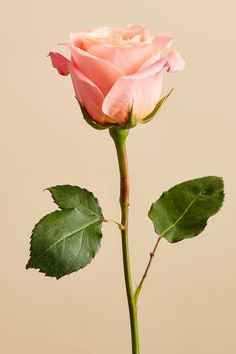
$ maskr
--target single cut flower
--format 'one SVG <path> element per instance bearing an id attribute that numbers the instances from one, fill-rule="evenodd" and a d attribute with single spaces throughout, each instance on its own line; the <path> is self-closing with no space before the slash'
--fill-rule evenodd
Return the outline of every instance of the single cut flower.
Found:
<path id="1" fill-rule="evenodd" d="M 147 28 L 141 25 L 130 25 L 126 27 L 103 27 L 76 33 L 71 33 L 70 40 L 67 46 L 71 54 L 71 60 L 54 51 L 49 53 L 53 65 L 61 75 L 70 75 L 73 83 L 75 94 L 86 120 L 96 127 L 108 127 L 112 125 L 123 127 L 145 122 L 153 116 L 162 102 L 160 100 L 162 85 L 163 69 L 166 68 L 168 72 L 182 71 L 186 63 L 176 51 L 169 51 L 165 56 L 161 57 L 163 50 L 170 47 L 172 42 L 172 36 L 162 35 L 151 36 Z"/>

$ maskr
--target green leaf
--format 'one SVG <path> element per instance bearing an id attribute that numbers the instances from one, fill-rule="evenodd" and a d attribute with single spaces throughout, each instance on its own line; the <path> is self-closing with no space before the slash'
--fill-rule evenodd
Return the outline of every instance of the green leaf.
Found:
<path id="1" fill-rule="evenodd" d="M 49 190 L 52 196 L 55 203 L 62 209 L 67 209 L 76 208 L 87 213 L 91 213 L 96 215 L 102 218 L 102 213 L 101 208 L 97 200 L 92 193 L 85 189 L 83 189 L 77 186 L 65 185 L 58 185 L 46 189 Z"/>
<path id="2" fill-rule="evenodd" d="M 203 231 L 207 223 L 208 218 L 218 212 L 222 205 L 224 197 L 224 187 L 222 178 L 214 176 L 209 176 L 187 181 L 186 181 L 175 186 L 162 194 L 159 200 L 156 201 L 151 207 L 149 213 L 149 217 L 153 222 L 155 230 L 158 235 L 162 236 L 170 242 L 173 243 L 196 236 Z"/>
<path id="3" fill-rule="evenodd" d="M 43 217 L 35 227 L 32 233 L 30 252 L 30 258 L 26 268 L 33 268 L 38 269 L 46 275 L 59 279 L 63 276 L 79 270 L 89 264 L 98 251 L 102 237 L 101 228 L 103 218 L 101 210 L 97 200 L 92 193 L 78 187 L 65 185 L 67 186 L 59 186 L 48 188 L 53 195 L 54 201 L 64 210 L 58 210 Z"/>

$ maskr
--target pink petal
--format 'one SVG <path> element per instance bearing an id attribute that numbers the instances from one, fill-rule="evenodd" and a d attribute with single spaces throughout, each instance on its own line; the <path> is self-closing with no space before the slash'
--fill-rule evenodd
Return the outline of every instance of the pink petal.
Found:
<path id="1" fill-rule="evenodd" d="M 175 51 L 170 51 L 168 55 L 168 72 L 172 72 L 179 71 L 183 70 L 183 69 L 185 66 L 185 62 L 179 53 Z"/>
<path id="2" fill-rule="evenodd" d="M 149 31 L 145 26 L 141 25 L 129 25 L 125 27 L 109 27 L 111 33 L 117 34 L 121 36 L 125 40 L 129 40 L 137 36 L 140 36 L 142 42 L 143 41 L 144 41 L 150 37 L 150 35 Z"/>
<path id="3" fill-rule="evenodd" d="M 78 32 L 80 33 L 70 33 L 70 42 L 77 47 L 82 48 L 80 49 L 84 49 L 83 42 L 81 38 L 81 36 L 82 32 Z"/>
<path id="4" fill-rule="evenodd" d="M 140 121 L 146 117 L 155 107 L 160 97 L 162 86 L 162 69 L 165 65 L 168 59 L 164 58 L 141 72 L 132 75 L 119 78 L 105 98 L 102 109 L 105 114 L 111 117 L 115 117 L 120 124 L 127 120 L 128 114 L 132 107 L 133 115 L 137 121 Z"/>
<path id="5" fill-rule="evenodd" d="M 139 69 L 139 71 L 140 71 L 148 67 L 153 64 L 158 60 L 160 59 L 161 53 L 163 50 L 170 47 L 172 43 L 173 36 L 162 35 L 158 35 L 153 38 L 153 47 L 154 45 L 153 53 L 142 65 Z"/>
<path id="6" fill-rule="evenodd" d="M 115 46 L 103 44 L 98 44 L 90 47 L 88 51 L 92 55 L 100 58 L 110 62 L 121 69 L 126 75 L 134 74 L 140 67 L 143 68 L 149 66 L 155 62 L 160 58 L 160 54 L 163 49 L 171 45 L 172 37 L 168 36 L 157 36 L 153 37 L 151 41 L 147 41 L 143 43 L 121 46 Z"/>
<path id="7" fill-rule="evenodd" d="M 117 67 L 123 72 L 127 75 L 131 74 L 137 71 L 142 64 L 153 54 L 153 44 L 145 44 L 126 46 L 112 46 L 103 44 L 99 44 L 91 47 L 88 51 L 92 55 L 108 61 L 113 64 Z"/>
<path id="8" fill-rule="evenodd" d="M 69 73 L 68 64 L 70 61 L 62 55 L 58 53 L 54 52 L 50 52 L 49 55 L 50 56 L 53 67 L 57 69 L 58 73 L 62 75 L 68 75 Z"/>
<path id="9" fill-rule="evenodd" d="M 119 77 L 124 76 L 124 73 L 118 68 L 111 63 L 105 61 L 99 58 L 97 58 L 86 52 L 78 48 L 73 45 L 68 45 L 72 55 L 72 60 L 79 70 L 97 86 L 105 96 Z"/>
<path id="10" fill-rule="evenodd" d="M 92 46 L 102 42 L 102 43 L 107 41 L 109 39 L 109 35 L 110 31 L 109 27 L 97 27 L 99 28 L 91 29 L 78 33 L 83 43 L 85 51 L 89 51 L 87 50 Z"/>
<path id="11" fill-rule="evenodd" d="M 105 36 L 103 39 L 103 36 L 99 37 L 100 34 L 101 36 L 99 29 L 97 29 L 97 33 L 96 34 L 96 29 L 92 30 L 82 31 L 81 32 L 75 33 L 70 33 L 70 40 L 71 44 L 75 45 L 75 46 L 80 48 L 86 51 L 90 48 L 90 46 L 97 44 L 97 42 L 101 42 L 100 41 L 105 39 Z M 106 27 L 102 28 L 105 29 L 105 28 Z M 94 31 L 94 36 L 93 34 Z"/>
<path id="12" fill-rule="evenodd" d="M 167 48 L 169 48 L 171 46 L 173 38 L 173 36 L 163 35 L 156 35 L 155 37 L 154 35 L 153 43 L 155 47 L 155 51 L 158 52 L 160 52 Z"/>
<path id="13" fill-rule="evenodd" d="M 91 46 L 99 44 L 103 44 L 118 45 L 123 44 L 127 42 L 135 40 L 135 37 L 139 37 L 141 41 L 144 41 L 150 37 L 149 32 L 147 28 L 141 25 L 130 25 L 126 27 L 109 27 L 109 26 L 92 29 L 77 33 L 71 33 L 70 37 L 71 43 L 87 51 L 88 51 Z M 81 42 L 82 40 L 83 46 L 81 46 Z"/>
<path id="14" fill-rule="evenodd" d="M 104 124 L 104 114 L 102 111 L 102 106 L 104 97 L 101 91 L 97 88 L 95 84 L 91 81 L 83 74 L 70 62 L 68 65 L 69 70 L 72 80 L 76 96 L 79 101 L 86 109 L 91 118 L 96 122 L 100 124 Z"/>
<path id="15" fill-rule="evenodd" d="M 104 100 L 102 109 L 105 114 L 116 119 L 121 123 L 125 122 L 128 118 L 128 114 L 132 108 L 133 115 L 137 121 L 141 121 L 149 114 L 153 111 L 161 95 L 162 83 L 162 69 L 166 66 L 168 72 L 180 71 L 184 68 L 185 63 L 181 56 L 177 52 L 171 51 L 167 56 L 158 60 L 158 61 L 147 68 L 132 75 L 119 78 L 105 98 Z"/>

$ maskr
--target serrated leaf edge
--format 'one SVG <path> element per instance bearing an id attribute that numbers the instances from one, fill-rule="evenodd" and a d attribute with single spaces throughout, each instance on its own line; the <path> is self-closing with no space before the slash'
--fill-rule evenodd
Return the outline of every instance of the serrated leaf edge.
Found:
<path id="1" fill-rule="evenodd" d="M 67 184 L 65 185 L 57 185 L 46 188 L 45 190 L 48 190 L 50 193 L 54 203 L 62 210 L 66 210 L 73 209 L 73 206 L 72 208 L 62 208 L 56 201 L 53 195 L 51 190 L 52 188 L 63 187 L 71 187 L 79 189 L 87 192 L 93 197 L 97 204 L 100 212 L 100 214 L 98 214 L 98 212 L 92 209 L 86 205 L 82 204 L 84 203 L 79 202 L 83 207 L 89 210 L 95 214 L 96 215 L 101 217 L 102 220 L 103 218 L 103 216 L 101 207 L 98 200 L 91 191 L 89 191 L 85 188 L 80 188 L 82 187 Z M 74 208 L 79 209 L 75 207 L 74 207 Z"/>
<path id="2" fill-rule="evenodd" d="M 159 235 L 156 231 L 155 224 L 154 227 L 155 231 L 160 237 L 164 237 L 165 239 L 165 234 L 175 227 L 184 216 L 190 209 L 192 206 L 196 201 L 205 188 L 207 188 L 208 184 L 206 184 L 201 190 L 199 193 L 193 200 L 189 205 L 178 219 L 170 226 Z M 224 192 L 224 182 L 223 178 L 219 177 L 216 178 L 219 178 L 221 180 L 223 188 L 217 192 L 219 193 L 223 192 L 223 198 L 222 203 L 219 209 L 213 214 L 208 218 L 206 219 L 206 223 L 204 227 L 201 231 L 202 232 L 205 228 L 207 224 L 208 219 L 217 213 L 221 208 L 223 204 L 224 200 L 225 193 Z M 152 222 L 154 222 L 153 221 L 150 215 L 155 203 L 166 193 L 170 191 L 170 190 L 178 185 L 178 184 L 177 184 L 162 194 L 158 200 L 152 204 L 150 209 L 148 215 Z M 186 181 L 185 181 L 181 183 L 180 184 L 187 182 L 190 182 L 196 180 L 194 179 Z M 217 177 L 215 176 L 206 176 L 205 178 L 213 177 Z M 198 234 L 194 235 L 197 236 Z"/>
<path id="3" fill-rule="evenodd" d="M 45 254 L 51 247 L 56 245 L 57 243 L 66 239 L 68 237 L 64 237 L 64 238 L 59 240 L 54 244 L 49 247 L 49 248 L 36 258 L 35 259 L 31 261 L 32 253 L 32 247 L 33 235 L 36 230 L 43 219 L 49 216 L 49 215 L 62 213 L 63 211 L 76 209 L 79 210 L 76 208 L 69 208 L 71 209 L 57 210 L 56 210 L 43 216 L 36 224 L 33 229 L 31 233 L 30 244 L 30 258 L 26 265 L 26 269 L 30 269 L 30 268 L 34 269 L 38 269 L 40 273 L 42 273 L 46 276 L 58 279 L 62 278 L 63 276 L 68 275 L 76 271 L 71 272 L 70 273 L 68 269 L 68 273 L 61 276 L 53 276 L 46 272 L 42 270 L 38 267 L 33 267 L 33 263 Z M 102 237 L 101 229 L 102 223 L 102 218 L 100 218 L 89 224 L 84 228 L 83 226 L 80 230 L 80 232 L 83 228 L 84 230 L 88 227 L 99 222 L 100 231 L 101 235 L 100 236 L 100 240 Z M 100 248 L 100 243 L 99 241 L 99 246 L 96 253 L 94 254 L 89 262 L 80 268 L 78 269 L 82 269 L 87 266 L 86 265 L 90 264 L 92 260 L 98 252 Z M 77 232 L 79 232 L 79 230 L 77 230 L 77 231 L 73 233 L 73 235 Z M 72 234 L 68 236 L 72 236 Z"/>

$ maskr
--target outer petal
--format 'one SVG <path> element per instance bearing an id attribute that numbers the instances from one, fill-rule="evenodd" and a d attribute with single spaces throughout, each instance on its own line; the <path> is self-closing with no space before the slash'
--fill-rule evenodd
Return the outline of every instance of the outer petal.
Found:
<path id="1" fill-rule="evenodd" d="M 154 35 L 153 43 L 155 47 L 155 53 L 163 51 L 165 49 L 170 47 L 172 43 L 173 36 L 163 35 L 156 35 L 155 37 Z"/>
<path id="2" fill-rule="evenodd" d="M 86 109 L 88 113 L 93 119 L 96 122 L 100 124 L 104 124 L 104 114 L 102 111 L 102 106 L 104 98 L 102 93 L 91 80 L 90 80 L 83 74 L 69 61 L 68 67 L 72 80 L 75 92 L 76 97 L 79 101 Z"/>
<path id="3" fill-rule="evenodd" d="M 170 73 L 178 70 L 182 70 L 184 66 L 184 62 L 180 55 L 175 52 L 170 52 L 167 56 L 159 60 L 147 68 L 132 75 L 126 76 L 118 79 L 104 100 L 102 109 L 105 114 L 109 116 L 114 117 L 121 123 L 123 123 L 128 119 L 128 114 L 132 107 L 132 114 L 137 121 L 141 121 L 152 112 L 160 97 L 162 86 L 162 70 L 165 66 Z"/>
<path id="4" fill-rule="evenodd" d="M 179 71 L 183 70 L 183 69 L 185 66 L 185 62 L 179 53 L 175 51 L 170 51 L 168 55 L 168 72 L 172 72 Z"/>
<path id="5" fill-rule="evenodd" d="M 142 65 L 139 69 L 139 71 L 140 71 L 148 67 L 153 64 L 158 60 L 160 59 L 161 53 L 163 50 L 170 47 L 172 43 L 173 36 L 161 35 L 156 35 L 153 40 L 154 48 L 152 55 L 144 62 L 143 61 Z"/>
<path id="6" fill-rule="evenodd" d="M 118 68 L 112 64 L 101 59 L 95 57 L 88 53 L 73 45 L 68 45 L 72 55 L 72 60 L 79 70 L 97 86 L 105 96 L 111 88 L 115 82 L 119 77 L 124 76 L 124 73 Z"/>
<path id="7" fill-rule="evenodd" d="M 127 120 L 129 111 L 132 109 L 132 113 L 135 120 L 140 121 L 152 112 L 160 97 L 162 86 L 162 69 L 166 62 L 167 61 L 162 59 L 143 71 L 135 74 L 118 79 L 104 100 L 102 109 L 104 113 L 111 117 L 115 117 L 120 124 L 124 123 Z"/>
<path id="8" fill-rule="evenodd" d="M 67 58 L 60 54 L 55 52 L 49 52 L 49 56 L 50 56 L 53 67 L 57 69 L 58 73 L 62 75 L 67 75 L 69 74 L 68 63 L 70 62 Z"/>

